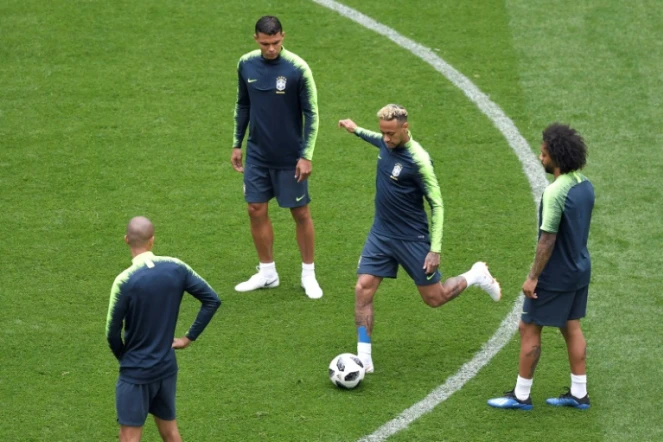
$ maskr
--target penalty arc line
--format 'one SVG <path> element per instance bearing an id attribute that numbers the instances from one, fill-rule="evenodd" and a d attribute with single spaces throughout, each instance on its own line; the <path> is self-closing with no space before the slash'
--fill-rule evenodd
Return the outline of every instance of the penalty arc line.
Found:
<path id="1" fill-rule="evenodd" d="M 502 134 L 521 163 L 523 171 L 529 183 L 535 205 L 538 206 L 543 191 L 548 184 L 545 173 L 529 145 L 520 133 L 511 119 L 494 102 L 466 77 L 450 65 L 428 48 L 400 34 L 394 30 L 353 9 L 333 0 L 311 0 L 389 39 L 430 65 L 457 87 L 485 114 Z M 358 442 L 380 442 L 400 431 L 447 399 L 473 377 L 506 345 L 517 330 L 519 316 L 522 309 L 523 297 L 518 296 L 512 309 L 503 320 L 494 334 L 482 347 L 469 362 L 465 363 L 457 372 L 423 399 L 407 409 L 369 435 L 363 438 Z"/>

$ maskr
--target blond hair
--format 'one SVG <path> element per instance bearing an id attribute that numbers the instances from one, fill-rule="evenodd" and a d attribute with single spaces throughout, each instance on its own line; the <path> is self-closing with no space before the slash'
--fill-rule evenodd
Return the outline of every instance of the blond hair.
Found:
<path id="1" fill-rule="evenodd" d="M 389 104 L 378 110 L 377 117 L 382 120 L 390 121 L 395 119 L 402 123 L 407 121 L 408 112 L 404 107 L 397 104 Z"/>

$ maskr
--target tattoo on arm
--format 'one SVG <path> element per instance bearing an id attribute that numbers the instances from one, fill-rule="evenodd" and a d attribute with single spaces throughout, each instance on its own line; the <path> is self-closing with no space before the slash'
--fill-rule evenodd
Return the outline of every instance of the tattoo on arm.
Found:
<path id="1" fill-rule="evenodd" d="M 542 232 L 541 236 L 537 244 L 535 259 L 529 274 L 529 278 L 533 279 L 537 279 L 540 275 L 548 262 L 552 254 L 556 240 L 557 233 Z"/>

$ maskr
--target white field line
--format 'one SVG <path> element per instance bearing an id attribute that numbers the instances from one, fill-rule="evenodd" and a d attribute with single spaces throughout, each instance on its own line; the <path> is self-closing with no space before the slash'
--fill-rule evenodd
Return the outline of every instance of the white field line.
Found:
<path id="1" fill-rule="evenodd" d="M 332 10 L 349 19 L 389 39 L 418 57 L 433 67 L 464 93 L 490 120 L 503 135 L 521 163 L 531 189 L 533 199 L 536 207 L 545 188 L 548 184 L 545 174 L 537 158 L 510 118 L 466 77 L 438 56 L 430 49 L 402 35 L 390 28 L 353 9 L 333 0 L 312 0 L 313 2 Z M 361 439 L 360 442 L 374 442 L 383 441 L 392 435 L 406 428 L 411 423 L 447 399 L 478 373 L 509 341 L 517 329 L 519 316 L 522 309 L 523 299 L 522 292 L 517 298 L 512 309 L 502 322 L 492 337 L 486 342 L 478 353 L 457 372 L 423 399 L 404 411 L 400 415 L 383 425 L 371 434 Z"/>

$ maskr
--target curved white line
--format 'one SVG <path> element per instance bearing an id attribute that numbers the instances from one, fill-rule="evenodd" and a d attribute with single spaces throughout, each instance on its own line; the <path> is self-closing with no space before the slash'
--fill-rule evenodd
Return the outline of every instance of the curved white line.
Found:
<path id="1" fill-rule="evenodd" d="M 544 171 L 527 142 L 522 136 L 511 119 L 466 77 L 438 56 L 430 49 L 411 40 L 392 29 L 351 8 L 332 0 L 311 0 L 316 3 L 334 11 L 379 34 L 388 38 L 398 45 L 406 49 L 433 67 L 464 93 L 493 123 L 497 129 L 501 132 L 521 163 L 531 189 L 535 206 L 538 206 L 543 191 L 548 184 Z M 458 372 L 449 378 L 426 397 L 401 413 L 400 415 L 383 425 L 371 434 L 363 438 L 358 442 L 374 442 L 383 441 L 392 435 L 406 428 L 409 424 L 430 411 L 457 391 L 468 381 L 474 377 L 509 341 L 517 329 L 519 316 L 522 308 L 523 296 L 518 296 L 512 309 L 502 322 L 494 334 L 474 357 L 460 368 Z"/>

